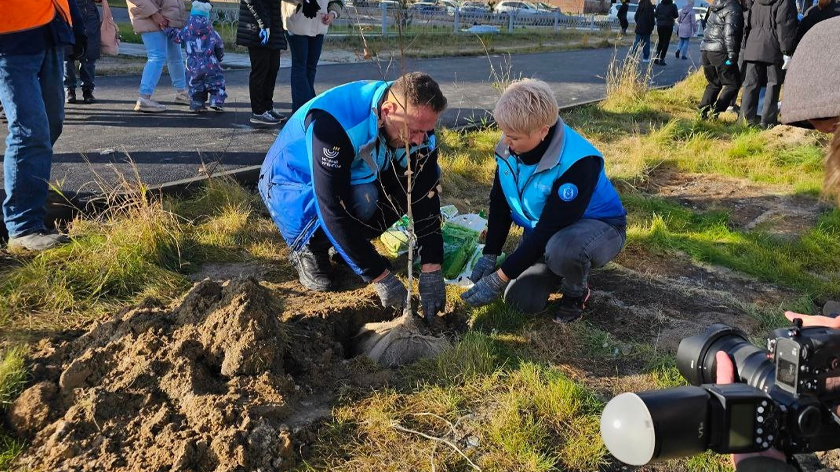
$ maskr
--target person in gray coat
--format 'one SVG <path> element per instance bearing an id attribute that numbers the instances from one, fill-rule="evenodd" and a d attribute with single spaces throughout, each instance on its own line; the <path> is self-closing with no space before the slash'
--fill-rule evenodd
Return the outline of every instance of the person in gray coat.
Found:
<path id="1" fill-rule="evenodd" d="M 741 110 L 742 118 L 750 124 L 766 128 L 774 126 L 778 123 L 778 103 L 783 77 L 783 64 L 794 51 L 798 21 L 795 0 L 754 0 L 745 21 L 746 37 L 742 54 L 745 66 Z M 760 123 L 757 118 L 759 90 L 766 83 L 766 91 Z"/>

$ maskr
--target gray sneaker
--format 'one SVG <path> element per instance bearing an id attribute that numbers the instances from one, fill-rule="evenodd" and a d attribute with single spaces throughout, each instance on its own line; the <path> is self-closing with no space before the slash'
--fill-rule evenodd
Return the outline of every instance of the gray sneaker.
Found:
<path id="1" fill-rule="evenodd" d="M 254 124 L 266 126 L 275 126 L 280 124 L 282 122 L 276 118 L 268 111 L 261 114 L 252 114 L 250 120 L 251 123 Z"/>
<path id="2" fill-rule="evenodd" d="M 69 236 L 63 234 L 43 232 L 38 232 L 18 237 L 10 238 L 7 245 L 8 250 L 13 251 L 19 250 L 36 251 L 41 251 L 53 248 L 70 242 Z"/>
<path id="3" fill-rule="evenodd" d="M 285 115 L 273 109 L 266 112 L 270 114 L 281 123 L 281 124 L 287 122 L 289 118 Z"/>
<path id="4" fill-rule="evenodd" d="M 134 107 L 134 111 L 148 113 L 158 113 L 166 111 L 166 107 L 155 100 L 139 97 Z"/>

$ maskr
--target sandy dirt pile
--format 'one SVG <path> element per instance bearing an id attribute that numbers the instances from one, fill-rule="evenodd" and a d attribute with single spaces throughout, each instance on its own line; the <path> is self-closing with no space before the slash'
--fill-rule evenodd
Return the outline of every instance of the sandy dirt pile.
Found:
<path id="1" fill-rule="evenodd" d="M 283 305 L 252 279 L 240 279 L 223 285 L 207 280 L 197 284 L 180 303 L 167 308 L 150 301 L 115 315 L 111 320 L 95 324 L 88 332 L 71 341 L 43 341 L 33 356 L 34 382 L 10 408 L 5 422 L 32 445 L 20 462 L 36 470 L 157 471 L 282 471 L 293 465 L 297 444 L 295 419 L 312 417 L 301 397 L 323 396 L 345 382 L 352 382 L 341 338 L 354 328 L 324 318 L 282 321 Z"/>

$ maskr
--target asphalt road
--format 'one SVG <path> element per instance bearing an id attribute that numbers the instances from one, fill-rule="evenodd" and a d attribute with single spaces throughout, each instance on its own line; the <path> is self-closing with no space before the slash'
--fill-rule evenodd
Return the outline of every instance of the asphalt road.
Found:
<path id="1" fill-rule="evenodd" d="M 168 110 L 162 114 L 141 114 L 132 111 L 139 84 L 139 76 L 98 77 L 96 92 L 98 103 L 94 105 L 67 105 L 64 132 L 55 146 L 52 180 L 65 191 L 96 191 L 96 175 L 113 182 L 120 173 L 133 180 L 135 170 L 146 184 L 156 184 L 198 176 L 204 164 L 217 170 L 260 164 L 279 130 L 255 129 L 249 125 L 248 70 L 226 71 L 227 89 L 229 96 L 227 111 L 196 116 L 188 113 L 187 107 L 171 103 L 174 93 L 167 76 L 162 77 L 155 98 L 167 104 Z M 555 91 L 562 106 L 603 98 L 607 66 L 615 52 L 611 49 L 588 50 L 506 56 L 445 58 L 378 64 L 373 62 L 319 66 L 316 82 L 319 91 L 354 80 L 365 79 L 396 78 L 401 71 L 425 71 L 437 79 L 449 100 L 449 108 L 442 117 L 442 125 L 452 126 L 479 120 L 491 110 L 499 94 L 494 85 L 493 71 L 512 77 L 534 77 L 547 81 Z M 667 67 L 655 67 L 654 84 L 663 85 L 679 81 L 694 64 L 693 60 L 675 60 L 672 55 Z M 282 69 L 278 78 L 275 95 L 276 107 L 287 114 L 291 106 L 288 69 Z M 694 44 L 690 56 L 699 57 L 698 47 Z M 0 137 L 5 139 L 6 130 L 3 126 Z"/>

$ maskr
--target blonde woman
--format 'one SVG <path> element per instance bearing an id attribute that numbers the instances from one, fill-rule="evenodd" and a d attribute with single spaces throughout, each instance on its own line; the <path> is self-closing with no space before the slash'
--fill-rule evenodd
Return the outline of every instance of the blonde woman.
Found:
<path id="1" fill-rule="evenodd" d="M 503 133 L 494 153 L 498 165 L 490 197 L 489 221 L 484 253 L 470 276 L 476 285 L 461 296 L 468 304 L 478 306 L 490 303 L 504 291 L 505 302 L 527 313 L 543 310 L 550 294 L 559 287 L 563 297 L 553 319 L 560 324 L 580 318 L 589 297 L 588 278 L 591 269 L 603 266 L 619 253 L 625 242 L 626 214 L 618 195 L 605 174 L 603 154 L 558 118 L 558 104 L 548 84 L 538 80 L 527 79 L 513 83 L 506 89 L 493 111 L 494 118 Z M 517 248 L 496 271 L 496 260 L 508 235 L 512 222 L 524 228 L 524 236 Z"/>

